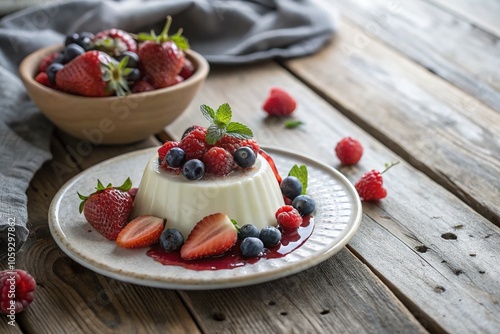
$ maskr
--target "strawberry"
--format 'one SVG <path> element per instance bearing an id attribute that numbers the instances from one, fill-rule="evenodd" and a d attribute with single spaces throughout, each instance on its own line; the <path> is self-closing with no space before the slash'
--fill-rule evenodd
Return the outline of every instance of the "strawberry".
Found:
<path id="1" fill-rule="evenodd" d="M 233 170 L 234 160 L 233 155 L 222 147 L 211 147 L 203 156 L 203 162 L 205 166 L 205 172 L 211 174 L 222 176 L 229 174 Z"/>
<path id="2" fill-rule="evenodd" d="M 147 76 L 150 83 L 156 88 L 164 88 L 178 83 L 178 77 L 182 69 L 184 61 L 184 55 L 183 50 L 189 47 L 186 39 L 181 36 L 182 30 L 171 36 L 167 35 L 171 24 L 171 18 L 169 15 L 165 26 L 160 35 L 156 36 L 153 32 L 149 34 L 142 33 L 138 35 L 140 41 L 142 41 L 139 46 L 138 51 L 139 58 L 141 59 L 142 72 Z"/>
<path id="3" fill-rule="evenodd" d="M 335 148 L 336 154 L 340 161 L 345 165 L 351 165 L 355 164 L 359 161 L 361 157 L 363 152 L 363 148 L 360 142 L 353 138 L 349 137 L 345 137 L 339 141 Z"/>
<path id="4" fill-rule="evenodd" d="M 294 98 L 288 93 L 282 89 L 277 87 L 273 87 L 275 88 L 271 88 L 269 95 L 264 103 L 262 107 L 269 115 L 274 116 L 288 116 L 293 113 L 296 107 L 296 102 Z"/>
<path id="5" fill-rule="evenodd" d="M 355 187 L 360 197 L 365 201 L 376 201 L 384 198 L 387 196 L 387 192 L 385 188 L 383 188 L 383 179 L 382 174 L 386 172 L 390 168 L 399 163 L 400 162 L 395 163 L 387 164 L 385 170 L 381 172 L 374 170 L 367 172 L 355 183 Z"/>
<path id="6" fill-rule="evenodd" d="M 61 53 L 56 52 L 42 58 L 42 59 L 39 64 L 38 71 L 39 72 L 45 72 L 47 68 L 60 54 Z"/>
<path id="7" fill-rule="evenodd" d="M 184 80 L 188 78 L 194 73 L 195 69 L 193 63 L 187 58 L 185 58 L 184 61 L 183 65 L 179 74 Z"/>
<path id="8" fill-rule="evenodd" d="M 126 248 L 138 248 L 148 246 L 158 242 L 163 231 L 165 223 L 165 219 L 156 217 L 151 215 L 142 215 L 130 221 L 118 235 L 116 241 L 118 246 Z"/>
<path id="9" fill-rule="evenodd" d="M 131 196 L 128 192 L 132 184 L 130 178 L 129 178 L 119 187 L 114 187 L 109 183 L 105 188 L 102 183 L 98 180 L 96 191 L 88 196 L 84 196 L 79 193 L 77 194 L 82 201 L 79 208 L 80 213 L 83 212 L 86 219 L 96 230 L 109 240 L 115 240 L 120 232 L 128 222 L 129 216 L 132 210 L 133 200 Z"/>
<path id="10" fill-rule="evenodd" d="M 125 31 L 118 29 L 109 29 L 101 32 L 97 33 L 93 39 L 94 49 L 102 51 L 112 56 L 118 56 L 126 51 L 137 52 L 137 43 L 131 35 Z"/>
<path id="11" fill-rule="evenodd" d="M 53 88 L 53 86 L 51 82 L 50 82 L 48 78 L 47 73 L 43 72 L 39 72 L 35 77 L 35 81 L 47 87 L 49 87 Z"/>
<path id="12" fill-rule="evenodd" d="M 221 255 L 233 247 L 236 242 L 238 237 L 236 227 L 226 214 L 220 213 L 216 213 L 205 217 L 197 223 L 189 235 L 186 241 L 183 245 L 180 252 L 181 258 L 185 260 L 191 260 L 201 258 Z"/>
<path id="13" fill-rule="evenodd" d="M 78 56 L 56 73 L 55 79 L 57 88 L 65 92 L 84 96 L 95 97 L 100 97 L 109 96 L 115 94 L 119 96 L 126 95 L 129 91 L 128 85 L 125 76 L 130 73 L 132 69 L 126 67 L 126 58 L 119 63 L 105 53 L 96 50 L 92 50 Z"/>

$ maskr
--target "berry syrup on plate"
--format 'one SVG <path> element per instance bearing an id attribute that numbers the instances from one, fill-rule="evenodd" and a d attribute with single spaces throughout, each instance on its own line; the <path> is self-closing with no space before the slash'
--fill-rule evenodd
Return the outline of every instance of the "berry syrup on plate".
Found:
<path id="1" fill-rule="evenodd" d="M 165 265 L 172 265 L 181 266 L 193 270 L 207 270 L 230 269 L 242 266 L 246 264 L 252 264 L 257 262 L 262 259 L 270 259 L 283 257 L 290 253 L 302 245 L 311 235 L 314 227 L 314 220 L 312 216 L 305 216 L 300 227 L 294 230 L 282 230 L 282 236 L 281 241 L 278 245 L 271 248 L 266 248 L 261 256 L 253 258 L 246 258 L 242 256 L 240 249 L 240 241 L 238 240 L 236 244 L 228 252 L 221 256 L 217 257 L 192 260 L 183 260 L 180 256 L 180 252 L 166 252 L 158 245 L 151 248 L 147 253 L 148 256 Z"/>

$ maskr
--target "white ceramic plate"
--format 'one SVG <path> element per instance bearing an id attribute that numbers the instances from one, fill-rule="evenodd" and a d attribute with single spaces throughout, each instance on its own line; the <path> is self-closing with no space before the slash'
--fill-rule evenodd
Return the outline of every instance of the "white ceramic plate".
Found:
<path id="1" fill-rule="evenodd" d="M 78 211 L 80 201 L 77 195 L 77 191 L 83 194 L 94 192 L 97 178 L 106 184 L 110 182 L 118 186 L 129 176 L 132 180 L 134 186 L 138 186 L 145 166 L 152 155 L 156 153 L 156 148 L 150 148 L 116 157 L 89 168 L 69 181 L 58 191 L 51 204 L 49 212 L 49 224 L 52 235 L 59 247 L 70 257 L 82 265 L 100 274 L 123 281 L 141 285 L 163 288 L 180 289 L 212 289 L 236 287 L 265 282 L 296 273 L 316 265 L 338 252 L 352 237 L 359 227 L 362 214 L 361 202 L 353 186 L 343 175 L 333 168 L 310 158 L 288 151 L 272 148 L 264 148 L 273 158 L 281 174 L 285 176 L 294 164 L 307 164 L 309 179 L 308 193 L 316 200 L 315 223 L 312 235 L 301 247 L 283 257 L 274 259 L 262 259 L 255 263 L 231 269 L 195 271 L 178 266 L 162 265 L 146 255 L 147 248 L 133 250 L 118 248 L 115 243 L 107 240 L 92 228 Z"/>

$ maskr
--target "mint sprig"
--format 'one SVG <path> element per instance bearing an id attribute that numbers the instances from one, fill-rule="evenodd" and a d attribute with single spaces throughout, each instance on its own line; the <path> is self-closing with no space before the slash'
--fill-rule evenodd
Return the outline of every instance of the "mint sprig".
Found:
<path id="1" fill-rule="evenodd" d="M 301 194 L 306 194 L 306 192 L 308 184 L 308 173 L 306 165 L 302 165 L 298 166 L 296 163 L 291 169 L 289 173 L 288 172 L 288 176 L 294 176 L 298 178 L 302 185 L 302 190 Z"/>
<path id="2" fill-rule="evenodd" d="M 253 133 L 251 129 L 242 123 L 236 122 L 231 122 L 232 114 L 232 110 L 228 103 L 224 103 L 215 110 L 207 105 L 201 105 L 200 109 L 202 113 L 211 123 L 207 130 L 206 138 L 206 142 L 211 145 L 215 144 L 218 141 L 225 135 L 226 135 L 240 139 L 248 139 L 253 137 Z"/>

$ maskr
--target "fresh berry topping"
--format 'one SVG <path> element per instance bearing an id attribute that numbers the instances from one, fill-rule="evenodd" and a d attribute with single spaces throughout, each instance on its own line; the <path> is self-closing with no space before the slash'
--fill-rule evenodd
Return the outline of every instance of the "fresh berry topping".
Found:
<path id="1" fill-rule="evenodd" d="M 137 44 L 133 37 L 128 33 L 122 30 L 118 29 L 109 29 L 96 34 L 93 40 L 94 48 L 101 51 L 105 52 L 112 56 L 118 56 L 124 52 L 127 51 L 137 52 Z"/>
<path id="2" fill-rule="evenodd" d="M 193 130 L 180 141 L 179 147 L 183 149 L 186 155 L 186 160 L 197 159 L 202 159 L 204 154 L 208 151 L 209 147 L 205 140 L 206 134 L 206 130 L 200 129 Z"/>
<path id="3" fill-rule="evenodd" d="M 183 236 L 180 231 L 176 229 L 171 228 L 169 229 L 165 229 L 162 233 L 160 237 L 160 245 L 165 251 L 170 252 L 179 250 L 182 246 L 184 242 L 184 240 Z"/>
<path id="4" fill-rule="evenodd" d="M 260 240 L 264 243 L 264 246 L 268 248 L 276 246 L 280 242 L 281 238 L 281 234 L 280 230 L 275 227 L 271 226 L 265 226 L 260 232 L 259 236 Z"/>
<path id="5" fill-rule="evenodd" d="M 75 58 L 85 53 L 86 51 L 84 48 L 77 44 L 73 43 L 68 45 L 67 45 L 63 51 L 63 57 L 62 61 L 64 64 L 68 63 Z"/>
<path id="6" fill-rule="evenodd" d="M 65 66 L 59 63 L 53 63 L 47 67 L 46 72 L 49 82 L 53 85 L 57 84 L 56 83 L 56 73 L 64 67 Z"/>
<path id="7" fill-rule="evenodd" d="M 194 130 L 198 129 L 203 130 L 206 134 L 206 129 L 204 127 L 197 125 L 193 125 L 189 127 L 188 127 L 184 132 L 181 138 L 182 139 L 184 139 L 188 134 Z"/>
<path id="8" fill-rule="evenodd" d="M 131 92 L 135 94 L 136 93 L 140 93 L 154 90 L 154 88 L 150 83 L 145 80 L 137 80 L 139 81 L 135 82 L 131 89 Z"/>
<path id="9" fill-rule="evenodd" d="M 234 159 L 232 155 L 228 151 L 223 148 L 219 147 L 212 147 L 204 154 L 203 158 L 203 162 L 205 165 L 205 173 L 223 176 L 228 174 L 232 171 L 234 163 Z"/>
<path id="10" fill-rule="evenodd" d="M 355 183 L 355 187 L 360 197 L 365 201 L 376 201 L 384 198 L 387 196 L 387 192 L 385 188 L 383 188 L 383 179 L 382 174 L 395 165 L 396 165 L 400 162 L 395 162 L 397 163 L 386 164 L 386 168 L 381 172 L 374 170 L 367 172 Z"/>
<path id="11" fill-rule="evenodd" d="M 316 206 L 314 199 L 308 195 L 299 195 L 293 200 L 292 205 L 302 216 L 308 215 L 312 213 L 315 209 L 315 204 Z"/>
<path id="12" fill-rule="evenodd" d="M 36 287 L 36 280 L 27 272 L 20 269 L 13 270 L 8 270 L 0 271 L 0 313 L 11 314 L 12 310 L 16 314 L 21 312 L 26 309 L 33 300 Z"/>
<path id="13" fill-rule="evenodd" d="M 203 163 L 203 162 L 198 159 L 191 159 L 184 164 L 182 168 L 182 172 L 183 176 L 187 178 L 189 180 L 197 180 L 201 179 L 204 175 L 205 171 L 205 167 Z"/>
<path id="14" fill-rule="evenodd" d="M 98 180 L 96 191 L 88 196 L 84 196 L 78 193 L 79 197 L 82 201 L 79 208 L 80 213 L 83 212 L 86 219 L 96 230 L 109 240 L 115 240 L 122 229 L 127 225 L 129 216 L 132 210 L 133 203 L 133 199 L 127 191 L 130 190 L 132 183 L 128 177 L 122 186 L 118 187 L 113 187 L 110 183 L 106 187 Z"/>
<path id="15" fill-rule="evenodd" d="M 350 137 L 345 137 L 336 145 L 335 150 L 337 156 L 341 162 L 345 165 L 352 165 L 357 163 L 360 159 L 363 153 L 363 149 L 361 143 L 357 140 Z"/>
<path id="16" fill-rule="evenodd" d="M 264 245 L 262 241 L 258 238 L 256 237 L 248 237 L 243 240 L 240 245 L 240 249 L 242 253 L 243 257 L 256 257 L 262 254 L 262 253 L 264 249 Z"/>
<path id="17" fill-rule="evenodd" d="M 238 229 L 238 238 L 242 240 L 249 237 L 259 237 L 259 234 L 260 232 L 257 227 L 252 224 L 245 224 L 245 225 Z"/>
<path id="18" fill-rule="evenodd" d="M 187 58 L 185 58 L 184 61 L 183 65 L 179 74 L 183 79 L 187 79 L 194 73 L 195 69 L 193 63 Z"/>
<path id="19" fill-rule="evenodd" d="M 227 150 L 230 154 L 234 155 L 237 149 L 241 147 L 241 142 L 242 140 L 238 138 L 229 136 L 230 135 L 224 135 L 220 140 L 215 143 L 216 146 L 221 147 Z"/>
<path id="20" fill-rule="evenodd" d="M 261 149 L 259 149 L 259 154 L 266 159 L 266 160 L 272 169 L 277 181 L 278 181 L 278 184 L 281 184 L 282 180 L 282 179 L 274 162 L 274 161 L 271 156 Z"/>
<path id="21" fill-rule="evenodd" d="M 50 82 L 46 73 L 44 72 L 39 72 L 35 77 L 35 81 L 47 87 L 53 87 L 52 83 Z"/>
<path id="22" fill-rule="evenodd" d="M 281 213 L 292 212 L 294 208 L 293 206 L 289 205 L 284 205 L 277 210 L 275 214 L 275 218 L 279 218 L 278 217 Z"/>
<path id="23" fill-rule="evenodd" d="M 39 63 L 38 72 L 46 72 L 47 67 L 52 64 L 55 59 L 59 56 L 59 53 L 56 52 L 44 57 Z"/>
<path id="24" fill-rule="evenodd" d="M 164 228 L 165 222 L 164 218 L 160 218 L 149 215 L 143 215 L 131 220 L 118 235 L 116 241 L 118 246 L 126 248 L 138 248 L 148 246 L 158 242 Z"/>
<path id="25" fill-rule="evenodd" d="M 167 141 L 158 149 L 158 153 L 159 161 L 161 164 L 163 162 L 167 154 L 170 149 L 178 146 L 179 144 L 178 142 L 174 141 Z"/>
<path id="26" fill-rule="evenodd" d="M 251 167 L 255 164 L 256 158 L 256 156 L 254 152 L 250 147 L 246 146 L 237 149 L 234 154 L 234 160 L 238 166 L 242 167 L 243 168 L 247 168 Z"/>
<path id="27" fill-rule="evenodd" d="M 187 49 L 189 46 L 186 39 L 181 36 L 182 30 L 174 35 L 170 36 L 168 34 L 172 19 L 169 16 L 162 32 L 158 36 L 153 33 L 149 34 L 142 33 L 138 36 L 140 41 L 144 41 L 140 45 L 138 51 L 144 73 L 155 88 L 161 88 L 171 86 L 177 83 L 177 77 L 181 71 L 185 58 L 182 50 Z"/>
<path id="28" fill-rule="evenodd" d="M 296 177 L 294 176 L 286 176 L 282 181 L 280 185 L 281 190 L 283 195 L 292 200 L 301 194 L 303 189 L 301 181 Z"/>
<path id="29" fill-rule="evenodd" d="M 232 110 L 228 103 L 224 103 L 215 110 L 207 105 L 201 105 L 200 109 L 205 118 L 211 123 L 207 130 L 206 138 L 206 142 L 211 145 L 215 144 L 226 136 L 233 137 L 243 140 L 252 138 L 253 134 L 252 130 L 242 123 L 231 121 L 232 115 Z M 228 149 L 232 155 L 235 151 Z"/>
<path id="30" fill-rule="evenodd" d="M 189 260 L 220 255 L 224 253 L 234 246 L 237 240 L 237 229 L 227 215 L 220 213 L 216 213 L 205 217 L 195 225 L 181 249 L 180 254 L 182 259 Z"/>
<path id="31" fill-rule="evenodd" d="M 174 147 L 168 151 L 166 156 L 165 159 L 166 164 L 170 167 L 175 168 L 181 167 L 184 163 L 186 159 L 185 158 L 185 153 L 181 148 L 177 147 Z"/>
<path id="32" fill-rule="evenodd" d="M 284 228 L 291 229 L 295 229 L 299 227 L 302 223 L 302 217 L 298 211 L 294 208 L 292 210 L 288 211 L 284 211 L 278 214 L 277 216 L 277 220 L 279 225 Z"/>
<path id="33" fill-rule="evenodd" d="M 115 94 L 119 96 L 126 95 L 129 91 L 128 85 L 125 76 L 128 72 L 124 61 L 118 63 L 108 55 L 99 51 L 93 50 L 85 53 L 77 57 L 58 71 L 55 78 L 57 87 L 63 91 L 83 96 L 98 97 L 108 96 Z"/>
<path id="34" fill-rule="evenodd" d="M 262 108 L 271 116 L 287 116 L 291 114 L 295 110 L 296 106 L 296 101 L 292 96 L 282 89 L 277 87 L 273 87 L 275 88 L 271 88 L 269 95 L 264 103 Z"/>
<path id="35" fill-rule="evenodd" d="M 251 148 L 257 157 L 258 153 L 259 155 L 260 148 L 259 144 L 253 139 L 245 139 L 241 141 L 241 146 L 247 146 Z"/>

